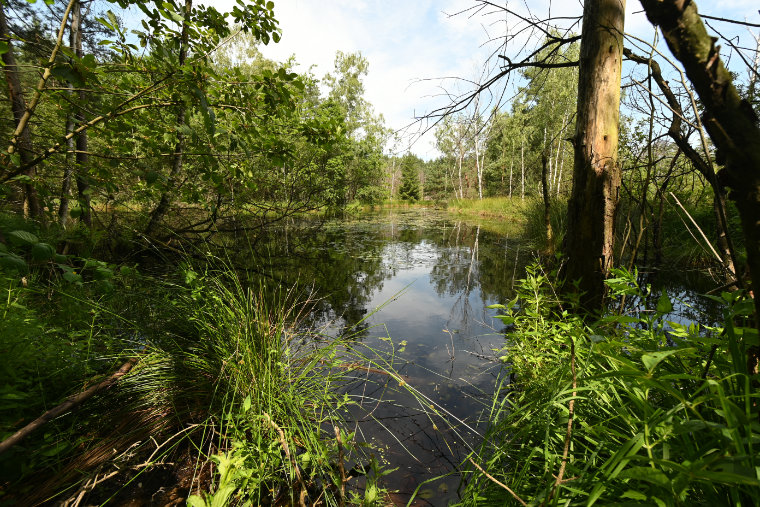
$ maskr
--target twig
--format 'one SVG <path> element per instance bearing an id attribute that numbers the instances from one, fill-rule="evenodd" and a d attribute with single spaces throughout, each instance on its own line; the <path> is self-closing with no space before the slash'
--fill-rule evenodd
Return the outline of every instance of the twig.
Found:
<path id="1" fill-rule="evenodd" d="M 56 407 L 50 410 L 9 437 L 0 444 L 0 455 L 17 444 L 35 430 L 50 421 L 82 403 L 90 398 L 98 392 L 110 386 L 120 378 L 130 371 L 139 359 L 135 357 L 123 364 L 120 369 L 108 378 L 80 393 L 72 396 Z"/>
<path id="2" fill-rule="evenodd" d="M 683 206 L 673 192 L 669 192 L 677 204 L 690 220 L 700 234 L 711 251 L 715 256 L 718 261 L 722 266 L 723 262 L 720 256 L 716 251 L 702 230 L 693 218 Z"/>
<path id="3" fill-rule="evenodd" d="M 475 462 L 472 458 L 468 458 L 469 461 L 482 473 L 490 480 L 507 491 L 523 506 L 527 507 L 527 503 L 521 499 L 518 495 L 507 486 L 499 481 L 489 474 Z"/>
<path id="4" fill-rule="evenodd" d="M 567 429 L 565 437 L 563 453 L 561 465 L 551 492 L 548 498 L 541 504 L 544 505 L 551 501 L 558 488 L 563 482 L 563 477 L 565 472 L 569 454 L 569 450 L 572 434 L 572 429 L 574 414 L 574 406 L 577 393 L 577 380 L 576 369 L 575 346 L 574 339 L 570 335 L 571 353 L 571 365 L 573 393 L 568 405 L 568 420 Z"/>
<path id="5" fill-rule="evenodd" d="M 306 507 L 305 497 L 307 493 L 307 489 L 304 482 L 299 468 L 295 460 L 294 456 L 290 453 L 288 444 L 284 432 L 272 419 L 265 411 L 263 414 L 265 422 L 278 433 L 279 438 L 279 442 L 284 452 L 294 468 L 297 479 L 301 487 L 301 491 L 299 497 L 299 505 Z"/>
<path id="6" fill-rule="evenodd" d="M 36 108 L 45 89 L 47 81 L 52 74 L 52 68 L 55 63 L 57 55 L 62 45 L 63 38 L 67 25 L 67 20 L 76 0 L 70 0 L 64 12 L 58 32 L 56 41 L 43 73 L 38 83 L 33 96 L 26 108 L 26 110 L 23 115 L 19 120 L 13 133 L 10 146 L 8 148 L 8 153 L 12 155 L 15 151 L 21 136 Z"/>

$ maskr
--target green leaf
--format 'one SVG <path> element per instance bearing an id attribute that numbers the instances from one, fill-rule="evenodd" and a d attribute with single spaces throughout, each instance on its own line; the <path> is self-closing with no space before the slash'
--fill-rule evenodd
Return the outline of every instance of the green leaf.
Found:
<path id="1" fill-rule="evenodd" d="M 28 265 L 24 259 L 14 254 L 10 253 L 2 253 L 0 256 L 0 266 L 10 271 L 15 271 L 21 274 L 28 272 Z"/>
<path id="2" fill-rule="evenodd" d="M 192 496 L 188 498 L 187 503 L 189 507 L 208 507 L 208 505 L 204 499 L 197 495 L 192 495 Z"/>
<path id="3" fill-rule="evenodd" d="M 97 267 L 94 273 L 94 278 L 97 280 L 108 280 L 112 278 L 114 274 L 112 270 L 108 268 L 104 267 Z"/>
<path id="4" fill-rule="evenodd" d="M 18 243 L 33 245 L 39 242 L 38 237 L 31 233 L 26 231 L 20 230 L 9 232 L 8 236 L 15 239 Z"/>
<path id="5" fill-rule="evenodd" d="M 641 360 L 644 365 L 651 373 L 657 365 L 668 357 L 683 351 L 684 349 L 670 349 L 672 350 L 661 351 L 644 354 L 641 356 Z"/>
<path id="6" fill-rule="evenodd" d="M 145 179 L 147 184 L 150 186 L 152 185 L 158 180 L 159 176 L 158 172 L 154 171 L 147 171 L 145 174 Z"/>
<path id="7" fill-rule="evenodd" d="M 81 63 L 86 67 L 89 69 L 93 69 L 96 67 L 97 63 L 95 56 L 91 54 L 87 54 L 81 59 Z"/>
<path id="8" fill-rule="evenodd" d="M 251 399 L 250 395 L 248 395 L 243 402 L 243 411 L 244 413 L 250 410 L 251 406 Z"/>
<path id="9" fill-rule="evenodd" d="M 660 470 L 647 467 L 632 467 L 619 474 L 619 478 L 629 478 L 644 481 L 664 487 L 667 487 L 671 482 L 668 476 Z"/>
<path id="10" fill-rule="evenodd" d="M 82 276 L 72 271 L 67 271 L 63 273 L 63 279 L 70 283 L 79 284 L 83 283 L 82 282 Z"/>
<path id="11" fill-rule="evenodd" d="M 68 64 L 60 64 L 62 65 L 57 65 L 51 69 L 51 74 L 56 78 L 62 81 L 65 81 L 77 87 L 82 87 L 85 83 L 84 77 L 82 75 L 77 69 Z"/>
<path id="12" fill-rule="evenodd" d="M 627 491 L 621 495 L 621 498 L 629 498 L 634 500 L 643 501 L 647 500 L 647 496 L 637 491 L 633 490 L 629 490 Z"/>
<path id="13" fill-rule="evenodd" d="M 31 254 L 33 259 L 39 261 L 46 261 L 51 259 L 55 255 L 55 251 L 53 247 L 46 243 L 41 242 L 36 244 L 32 247 Z"/>
<path id="14" fill-rule="evenodd" d="M 664 290 L 663 290 L 661 295 L 657 303 L 656 311 L 660 314 L 666 314 L 672 312 L 674 308 L 669 298 Z"/>

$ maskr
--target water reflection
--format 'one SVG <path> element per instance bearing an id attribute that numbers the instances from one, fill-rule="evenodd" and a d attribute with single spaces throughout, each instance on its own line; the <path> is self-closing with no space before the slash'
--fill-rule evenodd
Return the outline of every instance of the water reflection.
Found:
<path id="1" fill-rule="evenodd" d="M 260 241 L 266 246 L 267 257 L 248 259 L 255 266 L 268 265 L 268 275 L 285 284 L 310 287 L 321 297 L 310 316 L 310 325 L 324 326 L 331 335 L 346 334 L 371 349 L 393 354 L 394 367 L 404 376 L 402 381 L 373 372 L 357 372 L 362 381 L 347 393 L 362 400 L 362 406 L 352 414 L 358 437 L 383 450 L 381 458 L 387 466 L 399 468 L 387 477 L 388 486 L 398 490 L 393 500 L 403 505 L 418 488 L 417 505 L 443 505 L 456 499 L 460 478 L 453 473 L 478 440 L 480 411 L 490 403 L 493 384 L 500 367 L 493 352 L 504 344 L 504 328 L 487 306 L 512 299 L 513 280 L 524 276 L 524 264 L 532 259 L 531 249 L 521 238 L 509 237 L 476 223 L 468 223 L 439 211 L 382 211 L 353 220 L 318 223 L 304 221 L 270 229 Z M 679 308 L 685 319 L 702 310 L 703 299 L 695 298 L 683 283 L 663 282 L 670 292 L 681 292 L 693 305 Z M 413 395 L 407 387 L 412 386 L 418 393 Z"/>
<path id="2" fill-rule="evenodd" d="M 440 506 L 456 498 L 460 477 L 452 475 L 430 483 L 424 482 L 456 469 L 478 439 L 478 414 L 489 400 L 498 364 L 493 359 L 493 350 L 503 343 L 501 324 L 485 306 L 504 301 L 511 295 L 512 276 L 521 276 L 520 240 L 505 237 L 477 224 L 470 224 L 441 212 L 385 211 L 348 221 L 327 222 L 313 228 L 306 222 L 269 230 L 266 259 L 254 259 L 258 264 L 268 263 L 270 275 L 285 282 L 312 286 L 321 299 L 315 306 L 310 325 L 327 325 L 329 334 L 346 334 L 371 349 L 388 353 L 394 350 L 394 366 L 403 376 L 403 386 L 387 376 L 365 372 L 365 381 L 349 393 L 362 401 L 362 408 L 353 414 L 358 436 L 383 450 L 381 458 L 390 466 L 399 468 L 387 477 L 388 486 L 398 490 L 394 500 L 404 504 L 419 485 L 418 502 Z M 415 388 L 417 394 L 409 393 L 408 386 Z"/>

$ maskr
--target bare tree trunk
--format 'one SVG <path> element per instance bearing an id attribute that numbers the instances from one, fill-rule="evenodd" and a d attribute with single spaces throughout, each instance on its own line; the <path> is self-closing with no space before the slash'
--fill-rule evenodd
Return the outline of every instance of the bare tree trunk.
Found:
<path id="1" fill-rule="evenodd" d="M 566 147 L 565 143 L 562 144 L 559 169 L 557 178 L 556 187 L 556 191 L 555 195 L 559 198 L 560 193 L 564 163 L 565 159 L 564 154 Z"/>
<path id="2" fill-rule="evenodd" d="M 65 226 L 69 218 L 70 196 L 72 178 L 75 172 L 74 167 L 75 161 L 71 161 L 75 155 L 76 146 L 75 139 L 76 135 L 72 135 L 67 141 L 68 150 L 61 188 L 60 201 L 58 213 L 60 225 Z M 78 57 L 77 48 L 81 53 L 81 8 L 80 1 L 76 0 L 72 8 L 71 18 L 69 32 L 69 47 Z M 72 112 L 67 115 L 65 130 L 67 135 L 73 133 L 75 129 L 74 113 Z M 68 94 L 73 104 L 75 95 L 73 82 L 70 86 Z"/>
<path id="3" fill-rule="evenodd" d="M 3 69 L 5 75 L 12 112 L 16 126 L 20 125 L 27 110 L 27 106 L 22 87 L 19 71 L 3 5 L 0 2 L 0 41 L 7 44 L 7 51 L 2 53 Z M 36 189 L 32 182 L 28 181 L 23 184 L 23 210 L 24 216 L 29 217 L 42 218 L 42 211 Z M 24 167 L 33 159 L 33 149 L 29 124 L 25 123 L 18 136 L 18 161 L 15 165 Z M 34 166 L 30 166 L 22 173 L 29 179 L 33 178 L 35 174 Z M 13 154 L 14 150 L 9 149 L 9 154 Z"/>
<path id="4" fill-rule="evenodd" d="M 458 157 L 458 172 L 459 190 L 459 194 L 460 200 L 464 198 L 463 192 L 462 173 L 462 166 L 464 154 L 463 153 L 460 148 L 460 151 Z"/>
<path id="5" fill-rule="evenodd" d="M 541 174 L 542 182 L 542 192 L 544 204 L 544 221 L 546 237 L 546 252 L 549 256 L 554 254 L 553 233 L 551 223 L 550 196 L 550 190 L 548 184 L 548 169 L 550 153 L 548 157 L 545 151 L 542 154 L 542 170 Z"/>
<path id="6" fill-rule="evenodd" d="M 169 209 L 172 199 L 172 195 L 175 190 L 183 164 L 184 144 L 185 135 L 182 132 L 182 127 L 186 125 L 187 106 L 183 103 L 179 103 L 177 115 L 177 124 L 180 128 L 177 131 L 177 138 L 174 151 L 172 165 L 167 182 L 167 187 L 162 194 L 158 204 L 151 214 L 150 220 L 145 231 L 146 235 L 152 235 Z M 181 37 L 178 63 L 180 68 L 184 65 L 187 57 L 188 35 L 188 22 L 191 14 L 192 6 L 192 0 L 185 0 L 185 9 Z"/>
<path id="7" fill-rule="evenodd" d="M 574 140 L 575 150 L 572 192 L 568 207 L 568 225 L 566 250 L 568 255 L 567 276 L 569 281 L 580 280 L 581 305 L 590 310 L 602 307 L 605 290 L 604 281 L 613 263 L 614 222 L 619 195 L 620 169 L 617 159 L 620 91 L 625 7 L 625 0 L 587 0 L 584 5 L 584 12 L 580 54 L 576 130 Z"/>
<path id="8" fill-rule="evenodd" d="M 75 171 L 78 194 L 78 199 L 81 209 L 80 219 L 87 227 L 92 228 L 92 211 L 89 178 L 88 134 L 86 130 L 75 135 L 76 155 Z M 82 23 L 81 0 L 75 0 L 72 10 L 71 31 L 73 47 L 78 58 L 82 58 L 84 54 L 82 46 L 82 33 L 81 29 Z M 80 90 L 78 94 L 79 104 L 74 116 L 75 123 L 79 126 L 87 123 L 83 107 L 88 97 L 84 90 Z"/>
<path id="9" fill-rule="evenodd" d="M 521 199 L 524 200 L 525 194 L 525 174 L 524 151 L 524 138 L 521 137 Z"/>

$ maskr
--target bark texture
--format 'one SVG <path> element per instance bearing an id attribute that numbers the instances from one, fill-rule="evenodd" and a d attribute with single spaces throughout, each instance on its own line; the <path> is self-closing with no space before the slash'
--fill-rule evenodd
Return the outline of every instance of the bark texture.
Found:
<path id="1" fill-rule="evenodd" d="M 553 233 L 551 223 L 551 215 L 550 190 L 548 186 L 547 177 L 548 167 L 549 161 L 545 150 L 542 154 L 542 170 L 541 174 L 542 184 L 542 194 L 544 206 L 544 223 L 546 239 L 546 252 L 549 256 L 554 254 L 554 248 Z"/>
<path id="2" fill-rule="evenodd" d="M 602 306 L 604 291 L 604 281 L 612 264 L 613 254 L 614 224 L 621 178 L 618 160 L 618 131 L 625 0 L 587 0 L 584 5 L 584 12 L 579 67 L 578 100 L 574 141 L 575 149 L 572 192 L 568 207 L 568 228 L 565 247 L 568 257 L 567 276 L 570 281 L 580 280 L 581 305 L 590 310 Z"/>

